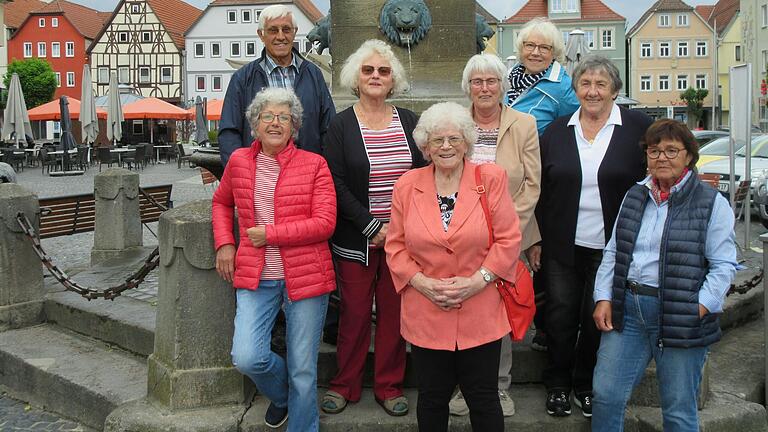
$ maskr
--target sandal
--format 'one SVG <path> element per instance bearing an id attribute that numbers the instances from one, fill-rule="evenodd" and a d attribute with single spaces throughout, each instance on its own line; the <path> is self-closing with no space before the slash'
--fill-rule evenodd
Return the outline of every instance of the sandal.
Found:
<path id="1" fill-rule="evenodd" d="M 346 408 L 347 404 L 347 400 L 343 396 L 336 392 L 329 389 L 322 398 L 321 408 L 325 413 L 332 414 L 337 414 L 341 412 Z"/>
<path id="2" fill-rule="evenodd" d="M 409 410 L 408 399 L 402 395 L 397 397 L 385 400 L 381 400 L 376 398 L 377 403 L 381 405 L 385 412 L 391 416 L 403 416 L 407 414 Z"/>

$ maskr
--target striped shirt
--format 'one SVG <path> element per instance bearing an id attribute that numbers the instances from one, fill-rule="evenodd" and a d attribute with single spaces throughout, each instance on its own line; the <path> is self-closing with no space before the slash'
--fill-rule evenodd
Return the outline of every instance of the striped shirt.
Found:
<path id="1" fill-rule="evenodd" d="M 275 188 L 280 172 L 280 167 L 276 159 L 272 158 L 261 152 L 257 156 L 256 163 L 257 167 L 255 175 L 254 198 L 254 221 L 255 225 L 269 225 L 274 224 L 274 194 Z M 273 280 L 277 280 L 284 279 L 284 269 L 279 247 L 277 246 L 267 245 L 265 248 L 265 265 L 260 279 Z"/>
<path id="2" fill-rule="evenodd" d="M 286 67 L 279 66 L 269 55 L 265 56 L 266 61 L 261 64 L 267 75 L 269 84 L 270 87 L 293 88 L 298 71 L 298 67 L 295 55 L 292 55 L 292 60 L 290 65 Z"/>
<path id="3" fill-rule="evenodd" d="M 478 134 L 478 139 L 474 147 L 472 156 L 470 161 L 477 164 L 494 163 L 496 160 L 497 140 L 499 132 L 499 128 L 491 129 L 483 129 L 476 127 Z"/>
<path id="4" fill-rule="evenodd" d="M 388 127 L 382 130 L 370 130 L 358 119 L 365 148 L 367 153 L 370 166 L 369 183 L 369 210 L 372 216 L 383 223 L 389 223 L 393 188 L 395 181 L 412 167 L 412 155 L 401 123 L 396 109 L 393 107 L 392 119 Z"/>

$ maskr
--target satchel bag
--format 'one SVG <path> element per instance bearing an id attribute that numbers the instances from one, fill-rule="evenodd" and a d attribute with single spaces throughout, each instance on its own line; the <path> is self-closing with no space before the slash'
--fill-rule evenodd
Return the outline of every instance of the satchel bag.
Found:
<path id="1" fill-rule="evenodd" d="M 504 303 L 511 330 L 512 340 L 518 342 L 522 341 L 533 320 L 536 310 L 532 280 L 529 270 L 519 257 L 516 264 L 516 278 L 513 283 L 498 277 L 495 283 Z M 475 170 L 476 190 L 479 195 L 489 232 L 489 248 L 493 245 L 494 239 L 492 223 L 486 191 L 481 179 L 479 165 Z"/>

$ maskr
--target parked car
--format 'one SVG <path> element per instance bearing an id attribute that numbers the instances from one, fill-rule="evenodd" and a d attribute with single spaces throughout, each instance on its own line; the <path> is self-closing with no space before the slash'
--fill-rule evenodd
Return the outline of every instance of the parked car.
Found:
<path id="1" fill-rule="evenodd" d="M 768 139 L 768 135 L 761 135 L 752 139 L 751 164 L 751 170 L 750 174 L 751 183 L 750 188 L 754 197 L 754 192 L 757 180 L 764 172 L 768 171 Z M 728 198 L 730 194 L 730 159 L 726 156 L 725 158 L 710 162 L 698 167 L 699 174 L 717 174 L 721 176 L 718 185 L 718 190 Z M 734 165 L 735 163 L 734 178 L 737 186 L 745 174 L 746 158 L 746 148 L 744 146 L 735 152 Z"/>
<path id="2" fill-rule="evenodd" d="M 724 131 L 714 130 L 693 130 L 692 132 L 694 137 L 698 141 L 700 148 L 702 148 L 717 138 L 728 137 L 729 133 Z"/>
<path id="3" fill-rule="evenodd" d="M 768 228 L 768 172 L 762 172 L 754 182 L 754 187 L 752 199 L 756 207 L 759 218 L 764 227 Z"/>
<path id="4" fill-rule="evenodd" d="M 704 145 L 699 152 L 699 159 L 697 163 L 697 168 L 700 170 L 705 165 L 718 160 L 727 160 L 729 153 L 729 136 L 715 139 Z M 753 155 L 757 150 L 756 143 L 765 142 L 759 139 L 765 135 L 753 135 L 752 140 L 752 149 Z M 735 143 L 736 153 L 741 152 L 746 142 L 740 140 Z"/>

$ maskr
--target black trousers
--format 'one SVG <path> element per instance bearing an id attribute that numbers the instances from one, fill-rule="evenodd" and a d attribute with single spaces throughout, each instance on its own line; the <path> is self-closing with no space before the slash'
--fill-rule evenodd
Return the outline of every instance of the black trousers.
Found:
<path id="1" fill-rule="evenodd" d="M 578 395 L 592 393 L 592 379 L 600 336 L 592 318 L 594 307 L 593 294 L 596 273 L 602 258 L 602 250 L 592 249 L 576 246 L 574 265 L 570 266 L 553 259 L 548 259 L 543 263 L 542 270 L 545 274 L 547 294 L 546 311 L 546 329 L 548 344 L 548 362 L 543 374 L 544 383 L 548 391 L 558 390 L 568 393 L 572 390 Z"/>
<path id="2" fill-rule="evenodd" d="M 444 432 L 448 431 L 449 403 L 455 386 L 459 385 L 470 411 L 470 420 L 473 432 L 504 432 L 504 421 L 498 395 L 498 374 L 501 339 L 471 349 L 450 351 L 423 348 L 412 345 L 411 351 L 418 382 L 417 420 L 420 432 Z"/>

